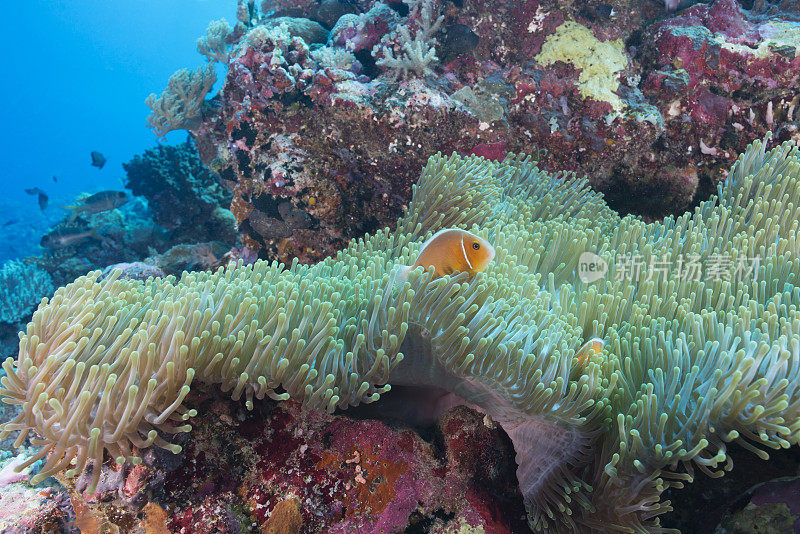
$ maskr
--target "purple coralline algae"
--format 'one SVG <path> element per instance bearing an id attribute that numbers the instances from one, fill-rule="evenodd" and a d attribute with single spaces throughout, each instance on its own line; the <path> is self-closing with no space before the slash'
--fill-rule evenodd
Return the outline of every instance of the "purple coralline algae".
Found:
<path id="1" fill-rule="evenodd" d="M 207 421 L 200 422 L 201 431 L 209 438 L 193 439 L 180 466 L 169 474 L 163 490 L 169 499 L 170 527 L 173 531 L 201 533 L 230 529 L 231 522 L 267 529 L 277 521 L 274 516 L 287 514 L 300 519 L 296 532 L 362 533 L 399 532 L 410 525 L 428 525 L 428 532 L 441 532 L 460 524 L 510 533 L 524 526 L 522 500 L 514 482 L 513 447 L 498 428 L 486 428 L 481 415 L 461 407 L 448 413 L 438 422 L 436 443 L 425 442 L 411 429 L 393 429 L 382 422 L 304 411 L 294 401 L 269 405 L 260 415 L 242 413 L 227 402 L 214 401 Z M 480 452 L 492 449 L 494 478 L 486 475 Z M 509 507 L 502 509 L 496 495 L 504 495 Z"/>
<path id="2" fill-rule="evenodd" d="M 671 153 L 670 168 L 716 179 L 724 178 L 723 170 L 733 162 L 740 151 L 755 138 L 773 130 L 777 141 L 800 138 L 798 109 L 800 94 L 797 89 L 800 75 L 800 57 L 795 53 L 800 40 L 800 24 L 778 18 L 764 18 L 743 10 L 735 0 L 718 0 L 712 4 L 694 6 L 648 30 L 642 53 L 650 69 L 643 81 L 643 91 L 657 107 L 665 122 L 660 142 Z"/>
<path id="3" fill-rule="evenodd" d="M 142 525 L 185 534 L 252 532 L 291 534 L 326 532 L 330 534 L 400 532 L 409 527 L 437 533 L 486 531 L 501 534 L 525 531 L 523 502 L 516 484 L 513 446 L 500 428 L 478 413 L 461 406 L 444 413 L 436 423 L 434 435 L 427 442 L 411 429 L 394 428 L 381 421 L 304 411 L 296 401 L 262 403 L 252 412 L 212 391 L 194 394 L 204 408 L 193 422 L 193 438 L 185 444 L 183 452 L 176 456 L 147 450 L 140 465 L 104 466 L 97 492 L 89 495 L 73 494 L 79 520 L 110 521 L 120 526 L 131 525 L 131 532 L 147 532 Z M 92 474 L 88 473 L 75 480 L 64 480 L 71 490 L 82 491 Z M 146 519 L 156 508 L 162 512 L 156 519 Z"/>

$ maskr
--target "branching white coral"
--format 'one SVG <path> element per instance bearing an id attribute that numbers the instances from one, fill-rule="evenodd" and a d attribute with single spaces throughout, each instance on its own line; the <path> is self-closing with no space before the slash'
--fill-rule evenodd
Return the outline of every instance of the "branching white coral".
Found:
<path id="1" fill-rule="evenodd" d="M 399 32 L 403 38 L 402 53 L 396 58 L 391 48 L 383 46 L 383 58 L 376 60 L 377 65 L 390 69 L 395 76 L 409 77 L 410 72 L 422 77 L 433 73 L 431 65 L 438 61 L 435 48 L 431 42 L 423 39 L 419 31 L 412 40 L 406 27 L 400 27 Z"/>
<path id="2" fill-rule="evenodd" d="M 210 22 L 207 28 L 205 36 L 197 39 L 197 48 L 198 52 L 206 56 L 209 61 L 219 61 L 226 64 L 229 58 L 230 45 L 226 40 L 233 30 L 224 18 L 219 20 Z"/>
<path id="3" fill-rule="evenodd" d="M 438 61 L 435 47 L 437 42 L 434 36 L 439 30 L 444 19 L 443 14 L 434 19 L 433 0 L 404 0 L 410 10 L 408 20 L 418 20 L 419 26 L 412 37 L 411 32 L 408 25 L 398 26 L 397 30 L 402 44 L 400 54 L 396 56 L 392 47 L 385 44 L 378 44 L 373 50 L 373 56 L 380 56 L 376 61 L 377 65 L 387 68 L 396 77 L 407 77 L 411 74 L 422 76 L 433 74 L 432 65 Z"/>
<path id="4" fill-rule="evenodd" d="M 216 77 L 213 64 L 209 64 L 193 72 L 186 69 L 182 69 L 176 72 L 170 77 L 167 87 L 160 96 L 152 93 L 144 102 L 153 110 L 147 120 L 147 125 L 155 130 L 158 135 L 162 136 L 171 130 L 185 129 L 190 130 L 195 127 L 201 117 L 202 105 L 206 95 L 216 81 Z"/>
<path id="5" fill-rule="evenodd" d="M 439 30 L 444 19 L 443 15 L 438 16 L 434 21 L 434 5 L 433 0 L 404 0 L 410 9 L 409 18 L 419 19 L 420 23 L 420 27 L 418 33 L 421 33 L 424 40 L 430 41 L 434 40 L 434 36 Z"/>

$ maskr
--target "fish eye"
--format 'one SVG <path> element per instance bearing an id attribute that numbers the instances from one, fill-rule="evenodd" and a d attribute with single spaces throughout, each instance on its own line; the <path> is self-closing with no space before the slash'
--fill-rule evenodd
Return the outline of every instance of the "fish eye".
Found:
<path id="1" fill-rule="evenodd" d="M 472 248 L 475 250 L 479 250 L 480 248 L 480 244 L 478 242 L 474 242 L 472 245 Z"/>

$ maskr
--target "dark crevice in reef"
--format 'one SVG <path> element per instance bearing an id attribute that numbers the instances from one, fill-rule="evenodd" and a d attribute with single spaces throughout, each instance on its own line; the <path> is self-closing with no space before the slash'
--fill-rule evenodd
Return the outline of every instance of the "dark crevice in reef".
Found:
<path id="1" fill-rule="evenodd" d="M 713 183 L 711 179 L 702 179 L 705 175 L 701 172 L 694 198 L 684 211 L 692 211 L 701 204 L 700 203 L 710 199 L 712 196 L 717 194 L 717 184 Z M 673 214 L 677 216 L 682 214 L 681 212 Z"/>
<path id="2" fill-rule="evenodd" d="M 270 217 L 276 218 L 280 218 L 281 216 L 278 209 L 278 199 L 272 195 L 266 194 L 262 194 L 252 199 L 253 206 L 258 210 Z"/>
<path id="3" fill-rule="evenodd" d="M 400 17 L 404 17 L 408 15 L 409 11 L 409 7 L 401 1 L 390 0 L 389 2 L 386 2 L 387 5 L 396 12 L 397 12 Z"/>
<path id="4" fill-rule="evenodd" d="M 235 183 L 236 181 L 236 175 L 234 171 L 231 167 L 226 167 L 219 172 L 221 179 L 225 181 Z"/>
<path id="5" fill-rule="evenodd" d="M 661 524 L 665 527 L 679 529 L 682 534 L 706 534 L 714 531 L 725 518 L 745 508 L 750 501 L 751 491 L 756 485 L 783 477 L 797 476 L 800 471 L 800 450 L 796 447 L 787 450 L 769 451 L 770 459 L 765 461 L 739 446 L 732 443 L 729 447 L 729 452 L 734 462 L 734 469 L 720 478 L 713 479 L 696 470 L 695 481 L 678 490 L 668 490 L 663 496 L 663 500 L 671 500 L 674 510 L 662 516 Z"/>
<path id="6" fill-rule="evenodd" d="M 715 169 L 702 165 L 693 165 L 687 162 L 685 167 L 676 166 L 654 169 L 641 179 L 636 181 L 636 187 L 631 187 L 630 169 L 622 166 L 615 169 L 605 187 L 594 188 L 602 193 L 607 205 L 622 216 L 631 215 L 639 217 L 648 222 L 658 221 L 670 216 L 678 217 L 687 212 L 691 212 L 703 202 L 708 200 L 717 193 L 718 184 L 714 177 Z M 669 152 L 677 149 L 662 135 L 654 141 L 652 147 L 655 152 Z M 694 190 L 689 199 L 685 189 L 692 189 L 690 185 L 665 187 L 664 181 L 660 179 L 660 173 L 672 176 L 670 183 L 685 184 L 695 183 Z M 665 211 L 665 205 L 670 205 L 671 209 Z"/>
<path id="7" fill-rule="evenodd" d="M 409 428 L 415 431 L 421 438 L 430 443 L 434 443 L 436 431 L 436 419 L 432 415 L 436 399 L 443 394 L 443 390 L 434 391 L 430 388 L 403 386 L 393 386 L 391 392 L 384 395 L 376 402 L 348 408 L 347 410 L 337 410 L 337 414 L 347 416 L 357 420 L 378 420 L 395 429 Z"/>
<path id="8" fill-rule="evenodd" d="M 657 189 L 650 191 L 642 189 L 636 194 L 632 194 L 630 188 L 621 183 L 617 183 L 601 191 L 608 206 L 622 216 L 633 215 L 641 218 L 647 222 L 653 222 L 662 220 L 667 217 L 672 216 L 677 217 L 687 212 L 691 212 L 702 202 L 707 200 L 717 192 L 716 186 L 701 173 L 696 191 L 690 203 L 669 213 L 661 213 L 653 199 L 660 198 Z"/>
<path id="9" fill-rule="evenodd" d="M 238 150 L 236 153 L 237 160 L 239 168 L 241 171 L 249 173 L 250 159 L 249 155 L 244 150 Z"/>
<path id="10" fill-rule="evenodd" d="M 457 469 L 467 473 L 470 481 L 470 494 L 482 501 L 493 503 L 491 513 L 494 517 L 506 517 L 505 527 L 512 533 L 530 533 L 525 520 L 526 514 L 522 495 L 518 487 L 514 446 L 511 439 L 499 424 L 495 423 L 484 414 L 462 405 L 458 405 L 442 412 L 442 408 L 450 405 L 442 402 L 443 398 L 452 399 L 444 390 L 432 387 L 406 386 L 396 386 L 377 402 L 349 408 L 345 411 L 336 411 L 340 415 L 359 420 L 378 420 L 395 430 L 410 429 L 432 446 L 434 456 L 443 469 Z M 449 515 L 440 517 L 436 513 L 419 518 L 416 524 L 413 516 L 404 532 L 429 532 L 436 519 L 453 519 Z"/>
<path id="11" fill-rule="evenodd" d="M 440 520 L 445 523 L 451 521 L 455 516 L 453 512 L 448 513 L 442 510 L 436 510 L 434 513 L 426 516 L 418 513 L 418 512 L 413 513 L 409 521 L 409 525 L 403 530 L 404 534 L 425 534 L 430 532 L 436 520 Z"/>
<path id="12" fill-rule="evenodd" d="M 366 49 L 355 52 L 356 59 L 361 63 L 362 67 L 361 74 L 368 76 L 371 79 L 376 78 L 381 72 L 377 66 L 374 57 L 373 57 L 370 49 Z"/>
<path id="13" fill-rule="evenodd" d="M 291 92 L 280 95 L 278 98 L 284 108 L 288 108 L 296 104 L 301 108 L 313 108 L 314 104 L 313 100 L 308 96 L 302 93 L 295 92 Z"/>

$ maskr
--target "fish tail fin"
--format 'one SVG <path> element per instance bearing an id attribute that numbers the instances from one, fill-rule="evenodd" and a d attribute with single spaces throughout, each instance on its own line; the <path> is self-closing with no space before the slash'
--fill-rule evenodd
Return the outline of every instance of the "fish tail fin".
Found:
<path id="1" fill-rule="evenodd" d="M 80 206 L 62 206 L 62 209 L 69 210 L 73 211 L 72 215 L 69 221 L 70 223 L 74 221 L 77 216 L 83 211 Z"/>
<path id="2" fill-rule="evenodd" d="M 397 265 L 395 268 L 395 285 L 399 287 L 405 283 L 412 268 L 411 266 Z"/>
<path id="3" fill-rule="evenodd" d="M 90 228 L 92 229 L 88 230 L 87 235 L 92 238 L 102 241 L 103 239 L 104 238 L 95 232 L 101 227 L 97 226 L 99 227 Z"/>

